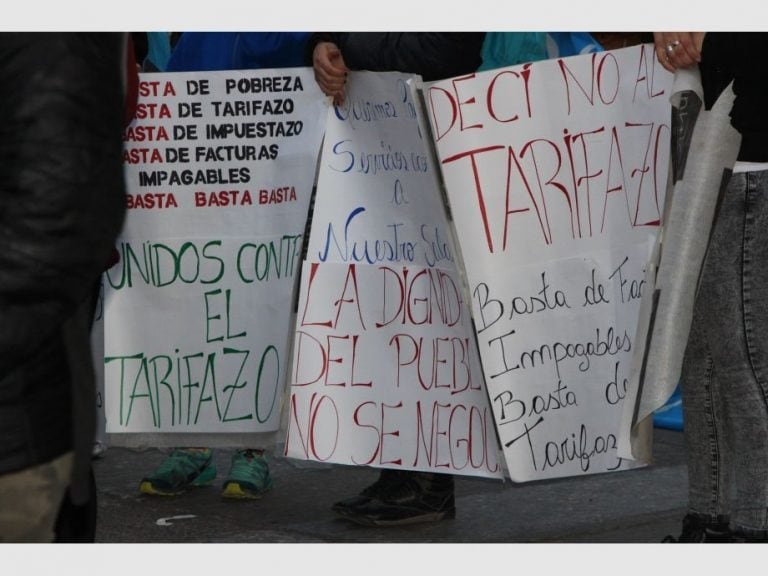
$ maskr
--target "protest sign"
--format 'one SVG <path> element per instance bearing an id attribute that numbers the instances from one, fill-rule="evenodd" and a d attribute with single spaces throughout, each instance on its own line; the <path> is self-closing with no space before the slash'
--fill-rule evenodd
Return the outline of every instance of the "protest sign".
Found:
<path id="1" fill-rule="evenodd" d="M 121 261 L 105 273 L 105 349 L 104 368 L 106 411 L 109 433 L 181 432 L 186 433 L 277 431 L 288 357 L 291 310 L 322 128 L 323 100 L 309 69 L 297 69 L 185 73 L 147 74 L 140 77 L 137 118 L 125 131 L 124 165 L 126 169 L 128 216 L 117 246 Z"/>
<path id="2" fill-rule="evenodd" d="M 303 269 L 294 340 L 286 456 L 328 462 L 495 477 L 501 474 L 492 414 L 489 407 L 450 226 L 437 182 L 426 125 L 418 103 L 413 77 L 395 73 L 350 73 L 344 106 L 329 109 L 307 256 Z"/>
<path id="3" fill-rule="evenodd" d="M 651 46 L 636 47 L 477 73 L 432 84 L 425 92 L 431 125 L 466 266 L 476 330 L 490 398 L 511 479 L 521 481 L 624 469 L 634 465 L 617 455 L 617 435 L 635 348 L 645 344 L 635 340 L 640 301 L 646 284 L 645 271 L 661 221 L 667 177 L 670 131 L 669 89 L 672 77 L 658 65 Z"/>

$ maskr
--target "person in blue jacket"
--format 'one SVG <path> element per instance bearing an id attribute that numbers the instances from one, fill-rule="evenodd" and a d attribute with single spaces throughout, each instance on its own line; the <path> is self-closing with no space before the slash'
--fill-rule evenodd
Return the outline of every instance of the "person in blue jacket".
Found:
<path id="1" fill-rule="evenodd" d="M 303 66 L 305 45 L 311 34 L 300 32 L 183 32 L 176 43 L 167 64 L 166 72 L 233 70 L 242 69 L 281 68 Z M 151 473 L 140 481 L 140 492 L 151 495 L 178 495 L 191 486 L 202 486 L 212 484 L 217 474 L 213 459 L 213 451 L 209 448 L 177 448 Z M 224 482 L 222 496 L 226 498 L 247 499 L 258 498 L 272 487 L 272 481 L 263 449 L 248 448 L 237 450 L 233 456 L 229 473 Z"/>
<path id="2" fill-rule="evenodd" d="M 273 68 L 304 66 L 305 45 L 311 33 L 301 32 L 185 32 L 179 37 L 168 62 L 166 71 L 204 71 Z"/>

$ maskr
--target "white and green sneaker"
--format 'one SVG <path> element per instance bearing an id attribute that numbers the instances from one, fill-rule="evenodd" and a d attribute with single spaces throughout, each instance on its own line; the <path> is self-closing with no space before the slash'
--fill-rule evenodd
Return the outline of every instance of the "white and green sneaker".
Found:
<path id="1" fill-rule="evenodd" d="M 216 470 L 212 457 L 213 453 L 210 448 L 177 448 L 164 460 L 152 474 L 142 479 L 139 488 L 140 492 L 150 495 L 171 496 L 181 494 L 189 487 L 197 487 L 210 485 L 216 477 Z"/>
<path id="2" fill-rule="evenodd" d="M 231 468 L 228 476 L 224 483 L 222 497 L 237 499 L 256 499 L 272 488 L 272 481 L 266 459 L 261 451 L 253 450 L 237 450 L 232 459 Z"/>

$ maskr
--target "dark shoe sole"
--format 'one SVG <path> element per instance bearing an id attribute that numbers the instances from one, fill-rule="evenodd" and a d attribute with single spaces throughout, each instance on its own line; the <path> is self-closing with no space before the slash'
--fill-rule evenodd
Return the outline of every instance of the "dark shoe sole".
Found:
<path id="1" fill-rule="evenodd" d="M 425 523 L 437 522 L 455 518 L 455 510 L 425 513 L 417 516 L 412 516 L 395 519 L 383 519 L 373 518 L 351 512 L 346 513 L 336 510 L 336 511 L 342 518 L 363 526 L 384 527 L 401 526 Z"/>
<path id="2" fill-rule="evenodd" d="M 261 490 L 254 490 L 236 481 L 228 481 L 224 486 L 221 496 L 226 499 L 243 500 L 254 500 L 261 499 L 266 493 L 272 489 L 272 484 L 267 485 Z"/>
<path id="3" fill-rule="evenodd" d="M 176 496 L 181 494 L 186 490 L 182 489 L 172 491 L 174 490 L 162 490 L 155 487 L 151 482 L 147 481 L 142 481 L 140 484 L 139 491 L 143 494 L 153 496 Z"/>
<path id="4" fill-rule="evenodd" d="M 356 515 L 355 508 L 365 504 L 371 500 L 361 497 L 360 496 L 359 500 L 355 500 L 354 503 L 347 504 L 341 503 L 343 502 L 336 503 L 331 506 L 331 510 L 335 513 L 341 516 L 346 517 Z"/>

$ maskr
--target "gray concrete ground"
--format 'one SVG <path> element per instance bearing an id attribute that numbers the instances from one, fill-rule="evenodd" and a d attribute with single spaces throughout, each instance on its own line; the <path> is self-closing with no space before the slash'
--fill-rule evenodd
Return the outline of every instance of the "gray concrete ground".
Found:
<path id="1" fill-rule="evenodd" d="M 522 484 L 458 477 L 456 483 L 457 518 L 437 523 L 391 528 L 366 528 L 339 519 L 329 508 L 333 502 L 353 495 L 378 477 L 377 469 L 319 465 L 276 457 L 269 458 L 275 488 L 258 501 L 227 501 L 220 497 L 221 484 L 228 470 L 232 450 L 217 449 L 215 456 L 219 475 L 213 486 L 193 489 L 177 497 L 149 497 L 138 493 L 139 480 L 162 460 L 166 452 L 154 449 L 140 451 L 111 447 L 103 458 L 94 462 L 99 492 L 99 521 L 96 542 L 115 543 L 209 543 L 495 543 L 549 542 L 570 543 L 657 543 L 668 533 L 678 534 L 686 500 L 685 444 L 682 432 L 656 429 L 654 437 L 654 465 L 636 470 Z"/>

